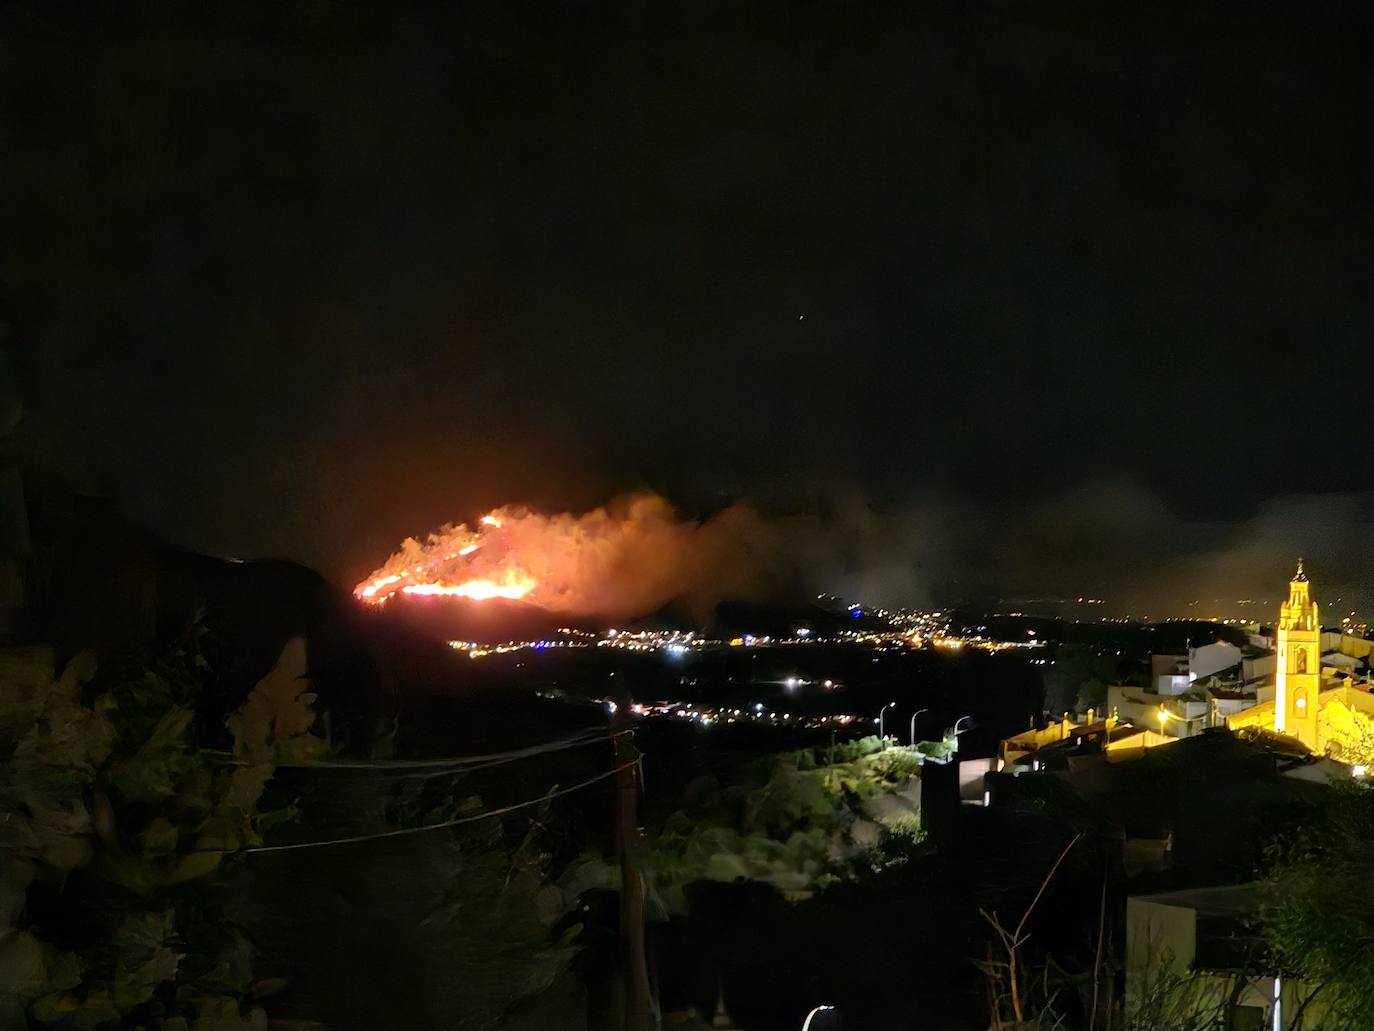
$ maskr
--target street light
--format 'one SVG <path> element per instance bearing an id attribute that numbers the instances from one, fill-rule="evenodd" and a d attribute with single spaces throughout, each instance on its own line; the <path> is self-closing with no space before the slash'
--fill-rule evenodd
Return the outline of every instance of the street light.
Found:
<path id="1" fill-rule="evenodd" d="M 922 708 L 915 711 L 911 717 L 910 732 L 910 743 L 911 747 L 915 747 L 916 743 L 916 720 L 919 715 L 930 710 L 927 708 Z"/>
<path id="2" fill-rule="evenodd" d="M 884 724 L 885 710 L 890 707 L 895 707 L 896 701 L 892 701 L 880 709 L 879 724 L 880 722 L 880 739 L 886 748 L 886 737 L 884 731 Z"/>
<path id="3" fill-rule="evenodd" d="M 832 1011 L 836 1008 L 830 1005 L 819 1005 L 812 1009 L 808 1014 L 802 1026 L 802 1031 L 809 1031 L 813 1019 L 819 1012 Z"/>
<path id="4" fill-rule="evenodd" d="M 957 720 L 951 731 L 951 737 L 953 738 L 952 747 L 952 751 L 957 752 L 959 747 L 957 739 L 960 733 L 960 726 L 966 719 L 971 721 L 972 717 L 969 715 L 965 715 Z"/>

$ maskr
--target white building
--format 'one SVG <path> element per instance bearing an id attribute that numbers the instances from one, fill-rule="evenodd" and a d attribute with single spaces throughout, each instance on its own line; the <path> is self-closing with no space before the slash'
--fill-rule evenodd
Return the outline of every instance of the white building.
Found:
<path id="1" fill-rule="evenodd" d="M 1190 681 L 1216 674 L 1241 664 L 1243 656 L 1240 648 L 1227 642 L 1219 640 L 1214 643 L 1190 649 L 1188 660 L 1188 674 Z"/>
<path id="2" fill-rule="evenodd" d="M 1263 951 L 1246 949 L 1246 919 L 1255 913 L 1261 901 L 1256 883 L 1130 896 L 1127 901 L 1126 982 L 1126 1013 L 1136 1011 L 1146 997 L 1169 991 L 1216 1010 L 1217 1026 L 1255 1031 L 1272 1028 L 1286 1029 L 1314 991 L 1300 981 L 1279 978 L 1273 971 L 1247 967 Z M 1316 1026 L 1320 1017 L 1320 997 L 1308 1007 L 1309 1026 Z"/>

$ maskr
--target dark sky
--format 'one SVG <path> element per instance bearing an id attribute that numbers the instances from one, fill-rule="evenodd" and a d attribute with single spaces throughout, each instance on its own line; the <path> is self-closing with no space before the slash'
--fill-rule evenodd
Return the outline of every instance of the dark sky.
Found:
<path id="1" fill-rule="evenodd" d="M 402 536 L 509 501 L 582 508 L 628 488 L 658 489 L 697 511 L 736 497 L 788 511 L 853 509 L 917 535 L 910 555 L 938 585 L 957 580 L 990 535 L 1011 588 L 1057 587 L 1068 554 L 1076 577 L 1120 586 L 1161 556 L 1245 553 L 1268 583 L 1306 543 L 1332 566 L 1368 536 L 1374 358 L 1374 52 L 1367 4 L 708 4 L 498 4 L 431 9 L 398 4 L 0 5 L 3 179 L 0 290 L 26 363 L 27 437 L 37 460 L 180 542 L 219 553 L 294 556 L 346 581 L 372 568 Z M 1306 525 L 1274 514 L 1317 511 Z"/>

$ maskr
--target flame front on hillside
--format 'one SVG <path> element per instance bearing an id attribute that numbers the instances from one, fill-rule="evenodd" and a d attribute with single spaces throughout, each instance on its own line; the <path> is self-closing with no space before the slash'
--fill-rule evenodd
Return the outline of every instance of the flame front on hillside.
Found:
<path id="1" fill-rule="evenodd" d="M 470 530 L 465 524 L 444 526 L 423 544 L 412 538 L 403 543 L 401 551 L 354 589 L 355 596 L 368 604 L 381 605 L 397 594 L 456 597 L 478 600 L 501 598 L 511 600 L 525 598 L 536 586 L 536 580 L 515 562 L 507 545 L 493 532 L 502 530 L 503 520 L 493 513 L 482 517 L 477 530 Z"/>
<path id="2" fill-rule="evenodd" d="M 398 595 L 483 601 L 496 599 L 519 600 L 553 612 L 611 617 L 644 615 L 679 599 L 708 616 L 719 597 L 749 597 L 757 588 L 761 558 L 771 552 L 768 535 L 751 509 L 734 505 L 701 522 L 682 517 L 667 500 L 653 493 L 624 496 L 586 513 L 545 514 L 514 505 L 496 509 L 473 523 L 444 526 L 424 540 L 407 539 L 395 555 L 354 588 L 355 597 L 369 605 L 381 605 Z"/>

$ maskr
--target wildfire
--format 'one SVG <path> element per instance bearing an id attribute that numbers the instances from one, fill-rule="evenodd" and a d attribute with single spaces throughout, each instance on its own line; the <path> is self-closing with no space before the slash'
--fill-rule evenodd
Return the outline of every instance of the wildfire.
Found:
<path id="1" fill-rule="evenodd" d="M 514 576 L 504 583 L 483 579 L 474 579 L 455 584 L 440 582 L 407 585 L 401 589 L 403 593 L 421 595 L 434 595 L 464 597 L 476 600 L 484 600 L 495 598 L 518 599 L 529 593 L 535 585 L 533 578 Z"/>
<path id="2" fill-rule="evenodd" d="M 395 554 L 355 587 L 354 593 L 363 604 L 382 605 L 399 594 L 434 600 L 461 599 L 478 602 L 519 600 L 553 613 L 613 619 L 648 614 L 682 598 L 702 620 L 711 618 L 721 597 L 750 597 L 757 589 L 765 563 L 773 549 L 774 534 L 745 506 L 732 506 L 701 522 L 683 516 L 663 497 L 645 492 L 616 497 L 606 504 L 583 512 L 541 512 L 518 504 L 499 507 L 469 522 L 444 526 L 426 538 L 405 540 Z"/>
<path id="3" fill-rule="evenodd" d="M 519 564 L 507 543 L 490 532 L 503 530 L 504 521 L 493 513 L 480 518 L 477 530 L 469 529 L 466 525 L 446 526 L 422 543 L 414 539 L 405 540 L 399 553 L 355 588 L 354 595 L 368 604 L 381 605 L 397 594 L 462 598 L 477 600 L 525 598 L 537 587 L 537 580 Z"/>

